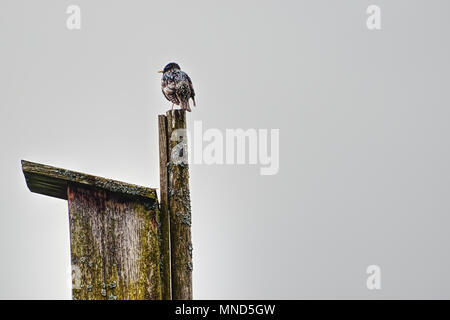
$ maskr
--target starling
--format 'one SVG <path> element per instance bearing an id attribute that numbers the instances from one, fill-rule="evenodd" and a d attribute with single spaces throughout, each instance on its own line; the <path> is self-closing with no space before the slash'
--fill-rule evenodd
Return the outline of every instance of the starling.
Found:
<path id="1" fill-rule="evenodd" d="M 163 70 L 158 71 L 159 73 L 163 73 L 161 84 L 162 91 L 164 95 L 172 104 L 172 110 L 175 104 L 181 106 L 181 108 L 191 112 L 189 101 L 190 97 L 193 101 L 194 106 L 196 106 L 195 99 L 195 94 L 191 79 L 185 72 L 181 71 L 180 67 L 177 63 L 173 63 L 173 62 L 166 65 Z"/>

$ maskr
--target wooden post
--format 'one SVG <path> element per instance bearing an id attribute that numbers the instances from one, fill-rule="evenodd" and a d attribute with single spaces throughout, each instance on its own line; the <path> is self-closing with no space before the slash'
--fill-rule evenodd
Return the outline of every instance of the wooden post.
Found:
<path id="1" fill-rule="evenodd" d="M 170 238 L 170 220 L 168 208 L 168 178 L 167 161 L 168 147 L 167 124 L 167 118 L 163 115 L 159 115 L 158 118 L 159 142 L 160 172 L 160 238 L 161 264 L 162 292 L 162 298 L 165 300 L 171 300 L 171 284 Z"/>
<path id="2" fill-rule="evenodd" d="M 161 299 L 160 257 L 158 231 L 158 221 L 159 217 L 158 202 L 155 189 L 151 189 L 81 173 L 25 161 L 22 161 L 22 167 L 29 189 L 33 192 L 68 200 L 69 206 L 73 293 L 73 299 Z"/>
<path id="3" fill-rule="evenodd" d="M 164 118 L 167 128 L 166 132 L 167 150 L 160 148 L 161 163 L 167 163 L 167 174 L 161 170 L 161 197 L 167 197 L 168 209 L 168 213 L 170 220 L 171 275 L 172 289 L 172 298 L 175 300 L 188 300 L 193 298 L 192 281 L 192 272 L 193 268 L 192 259 L 191 224 L 191 213 L 189 179 L 189 168 L 187 161 L 186 110 L 173 110 L 167 112 L 165 117 L 163 114 L 160 118 Z M 160 135 L 166 133 L 160 128 Z M 164 122 L 160 119 L 160 124 Z"/>

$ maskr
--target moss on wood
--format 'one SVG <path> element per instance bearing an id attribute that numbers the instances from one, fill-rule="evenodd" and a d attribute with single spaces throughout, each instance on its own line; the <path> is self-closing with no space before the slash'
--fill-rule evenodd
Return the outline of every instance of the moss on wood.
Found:
<path id="1" fill-rule="evenodd" d="M 165 301 L 171 299 L 170 249 L 170 221 L 168 207 L 168 173 L 167 168 L 168 158 L 168 144 L 167 123 L 167 119 L 165 115 L 158 115 L 159 142 L 160 174 L 160 219 L 159 223 L 160 227 L 159 229 L 160 233 L 160 250 L 161 254 L 160 267 L 162 286 L 162 296 Z"/>
<path id="2" fill-rule="evenodd" d="M 68 190 L 70 231 L 71 235 L 71 250 L 73 277 L 73 299 L 161 299 L 160 262 L 160 255 L 158 239 L 158 218 L 159 212 L 156 206 L 150 206 L 141 200 L 122 197 L 118 194 L 101 190 L 94 190 L 77 185 L 69 185 Z"/>
<path id="3" fill-rule="evenodd" d="M 148 188 L 101 177 L 91 175 L 64 169 L 22 160 L 22 169 L 29 189 L 33 192 L 67 200 L 67 188 L 69 184 L 90 187 L 97 190 L 99 189 L 135 198 L 141 198 L 151 204 L 155 203 L 157 198 L 156 189 Z"/>
<path id="4" fill-rule="evenodd" d="M 191 211 L 189 181 L 189 167 L 187 163 L 180 163 L 176 164 L 172 161 L 169 161 L 167 166 L 168 174 L 168 204 L 170 220 L 171 252 L 172 284 L 172 297 L 176 300 L 184 300 L 193 298 L 192 283 L 192 272 L 193 268 L 192 253 L 191 230 Z M 186 129 L 186 114 L 184 110 L 175 110 L 166 112 L 168 127 L 168 154 L 171 155 L 173 151 L 187 153 L 186 147 L 188 142 L 184 142 L 184 147 L 178 150 L 179 144 L 182 142 L 178 140 L 171 140 L 172 133 L 178 129 Z"/>

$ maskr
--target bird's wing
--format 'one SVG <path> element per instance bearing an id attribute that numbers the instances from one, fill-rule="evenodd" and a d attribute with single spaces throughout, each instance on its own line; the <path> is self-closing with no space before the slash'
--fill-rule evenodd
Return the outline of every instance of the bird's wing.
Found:
<path id="1" fill-rule="evenodd" d="M 195 106 L 196 106 L 195 97 L 195 93 L 192 82 L 191 78 L 186 74 L 186 75 L 189 85 L 191 93 L 191 97 L 193 101 L 194 105 Z"/>
<path id="2" fill-rule="evenodd" d="M 165 97 L 169 100 L 171 100 L 170 97 L 172 95 L 175 93 L 175 82 L 173 81 L 163 79 L 161 82 L 161 85 L 162 91 Z"/>

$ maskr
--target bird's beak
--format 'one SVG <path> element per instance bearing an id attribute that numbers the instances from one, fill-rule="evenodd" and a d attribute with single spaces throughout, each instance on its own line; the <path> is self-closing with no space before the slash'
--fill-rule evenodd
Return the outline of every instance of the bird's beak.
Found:
<path id="1" fill-rule="evenodd" d="M 163 73 L 163 70 L 158 70 L 158 73 Z"/>

